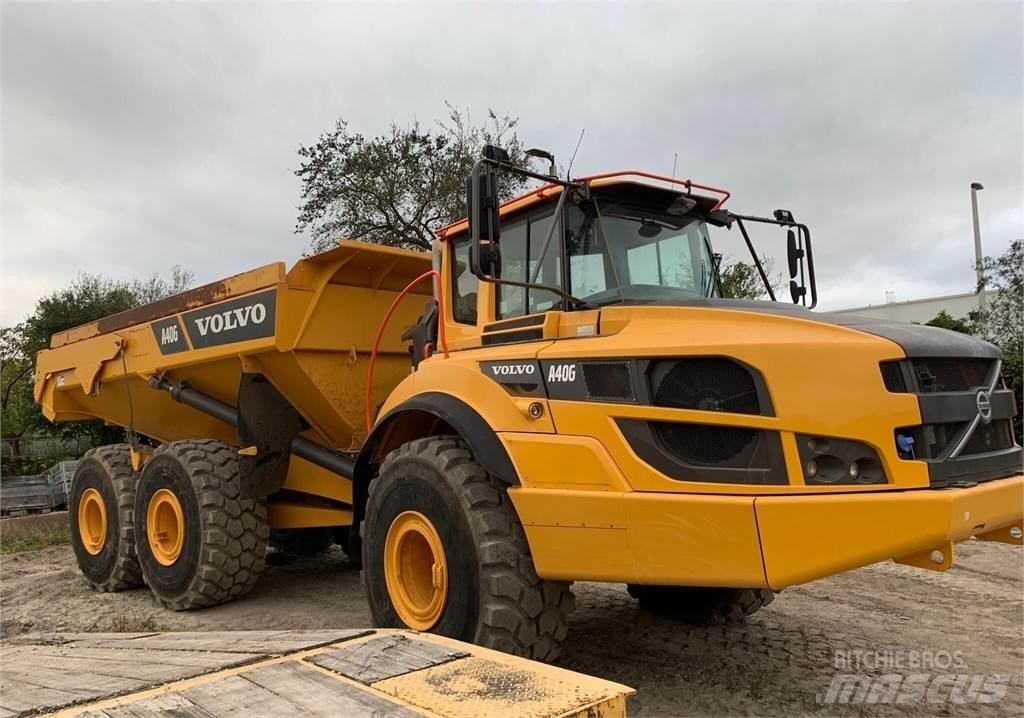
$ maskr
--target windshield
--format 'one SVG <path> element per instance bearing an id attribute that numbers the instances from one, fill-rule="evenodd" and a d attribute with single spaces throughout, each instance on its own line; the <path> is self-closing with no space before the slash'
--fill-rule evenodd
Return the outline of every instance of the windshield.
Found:
<path id="1" fill-rule="evenodd" d="M 569 293 L 592 306 L 622 302 L 647 302 L 720 296 L 707 227 L 704 221 L 691 215 L 680 216 L 616 202 L 593 200 L 568 209 L 567 256 L 569 267 Z"/>

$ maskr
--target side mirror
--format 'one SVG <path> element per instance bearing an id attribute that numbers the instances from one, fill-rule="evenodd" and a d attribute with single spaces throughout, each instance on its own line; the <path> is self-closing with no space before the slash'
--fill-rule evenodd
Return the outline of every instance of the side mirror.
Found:
<path id="1" fill-rule="evenodd" d="M 787 232 L 787 255 L 789 274 L 790 279 L 794 279 L 797 275 L 801 261 L 804 255 L 803 250 L 798 247 L 795 230 L 789 229 Z"/>
<path id="2" fill-rule="evenodd" d="M 479 162 L 474 167 L 473 172 L 466 180 L 466 201 L 470 240 L 470 269 L 474 275 L 498 278 L 500 274 L 500 257 L 499 250 L 500 226 L 499 207 L 500 203 L 496 176 Z"/>

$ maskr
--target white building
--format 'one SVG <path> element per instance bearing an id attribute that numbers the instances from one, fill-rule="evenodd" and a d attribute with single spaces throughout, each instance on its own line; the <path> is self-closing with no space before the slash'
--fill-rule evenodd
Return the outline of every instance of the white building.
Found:
<path id="1" fill-rule="evenodd" d="M 929 298 L 896 302 L 889 302 L 879 305 L 872 305 L 834 311 L 840 314 L 852 314 L 905 322 L 923 324 L 931 320 L 943 310 L 953 318 L 965 318 L 970 312 L 978 310 L 978 296 L 976 292 L 965 293 Z M 986 290 L 986 299 L 990 304 L 996 290 Z"/>

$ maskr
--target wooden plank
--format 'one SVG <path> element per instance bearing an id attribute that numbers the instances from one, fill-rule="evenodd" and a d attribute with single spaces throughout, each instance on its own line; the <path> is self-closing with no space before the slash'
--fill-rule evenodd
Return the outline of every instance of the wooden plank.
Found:
<path id="1" fill-rule="evenodd" d="M 185 667 L 208 670 L 214 670 L 244 664 L 261 658 L 264 654 L 221 652 L 189 651 L 164 651 L 129 648 L 96 648 L 88 647 L 78 648 L 63 646 L 21 646 L 22 658 L 13 660 L 41 661 L 53 665 L 60 665 L 61 660 L 80 659 L 117 664 L 126 662 Z"/>
<path id="2" fill-rule="evenodd" d="M 263 716 L 286 716 L 297 712 L 295 704 L 286 697 L 267 689 L 248 679 L 243 674 L 226 677 L 186 689 L 183 694 L 190 702 L 203 708 L 219 718 L 245 718 Z"/>
<path id="3" fill-rule="evenodd" d="M 280 655 L 373 634 L 368 628 L 325 631 L 288 631 L 276 632 L 254 631 L 204 632 L 184 632 L 141 639 L 132 647 L 178 651 L 209 651 L 272 654 Z"/>
<path id="4" fill-rule="evenodd" d="M 296 661 L 290 661 L 253 669 L 241 674 L 246 680 L 291 702 L 291 708 L 285 712 L 248 714 L 254 717 L 289 715 L 307 715 L 331 718 L 342 716 L 349 718 L 376 718 L 386 716 L 390 718 L 423 718 L 423 714 L 389 700 L 378 694 L 342 680 Z M 190 696 L 190 700 L 202 704 L 201 698 Z"/>
<path id="5" fill-rule="evenodd" d="M 72 704 L 82 699 L 79 695 L 57 689 L 37 686 L 19 681 L 5 681 L 0 692 L 0 709 L 12 712 L 16 714 L 54 709 Z"/>
<path id="6" fill-rule="evenodd" d="M 147 662 L 128 660 L 98 660 L 94 658 L 79 657 L 72 653 L 65 656 L 42 656 L 43 660 L 4 665 L 3 674 L 17 678 L 23 676 L 31 681 L 33 675 L 41 675 L 40 671 L 49 671 L 54 670 L 64 672 L 93 673 L 108 676 L 121 676 L 151 684 L 193 676 L 221 669 L 221 665 L 177 665 L 164 662 Z M 237 654 L 232 654 L 233 659 L 237 659 Z M 232 664 L 237 664 L 237 660 L 233 660 Z"/>
<path id="7" fill-rule="evenodd" d="M 467 652 L 400 634 L 392 634 L 337 648 L 305 659 L 310 662 L 329 670 L 366 684 L 445 663 L 469 656 Z"/>
<path id="8" fill-rule="evenodd" d="M 70 672 L 47 666 L 33 665 L 30 670 L 14 674 L 5 669 L 0 678 L 0 693 L 6 697 L 10 694 L 17 696 L 20 689 L 32 693 L 34 688 L 60 691 L 74 696 L 76 700 L 114 696 L 144 688 L 159 682 L 139 680 L 116 675 L 101 674 L 88 671 Z"/>
<path id="9" fill-rule="evenodd" d="M 89 711 L 81 714 L 80 718 L 148 718 L 172 716 L 176 718 L 217 718 L 219 717 L 196 705 L 179 693 L 168 693 L 138 701 L 107 708 L 103 710 Z"/>

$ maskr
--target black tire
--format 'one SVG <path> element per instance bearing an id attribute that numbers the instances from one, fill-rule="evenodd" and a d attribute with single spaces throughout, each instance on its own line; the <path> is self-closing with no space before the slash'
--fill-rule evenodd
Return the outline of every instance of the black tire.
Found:
<path id="1" fill-rule="evenodd" d="M 243 595 L 252 589 L 264 567 L 269 532 L 265 502 L 241 496 L 236 448 L 216 440 L 188 440 L 168 443 L 159 447 L 143 468 L 137 490 L 135 520 L 139 560 L 146 583 L 159 601 L 172 610 L 186 610 L 220 604 Z M 170 491 L 178 501 L 183 515 L 184 538 L 178 558 L 169 565 L 161 564 L 154 555 L 147 533 L 147 510 L 154 494 L 162 488 Z"/>
<path id="2" fill-rule="evenodd" d="M 628 592 L 639 601 L 641 607 L 654 613 L 690 624 L 703 625 L 741 621 L 774 601 L 775 593 L 769 589 L 657 586 L 629 585 Z"/>
<path id="3" fill-rule="evenodd" d="M 330 527 L 313 528 L 272 531 L 270 535 L 270 543 L 280 551 L 297 556 L 315 556 L 328 550 L 335 541 L 334 529 Z"/>
<path id="4" fill-rule="evenodd" d="M 524 657 L 551 662 L 559 655 L 567 630 L 567 615 L 572 611 L 574 599 L 568 583 L 538 578 L 522 526 L 508 496 L 506 486 L 483 470 L 459 436 L 438 436 L 410 441 L 389 454 L 381 466 L 379 477 L 370 484 L 366 515 L 362 525 L 363 575 L 375 627 L 405 627 L 391 602 L 384 571 L 384 545 L 391 524 L 401 512 L 418 511 L 428 518 L 440 536 L 448 569 L 448 593 L 443 613 L 429 631 Z"/>
<path id="5" fill-rule="evenodd" d="M 93 589 L 103 592 L 121 591 L 143 586 L 143 580 L 136 552 L 133 521 L 136 484 L 139 475 L 132 470 L 129 445 L 119 444 L 90 449 L 79 462 L 73 480 L 68 504 L 71 540 L 79 567 Z M 89 553 L 82 541 L 78 517 L 78 509 L 83 495 L 89 488 L 97 491 L 102 499 L 107 523 L 103 546 L 97 554 Z"/>

